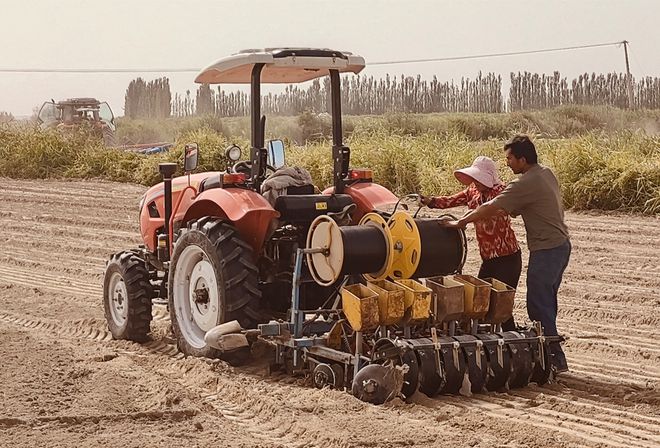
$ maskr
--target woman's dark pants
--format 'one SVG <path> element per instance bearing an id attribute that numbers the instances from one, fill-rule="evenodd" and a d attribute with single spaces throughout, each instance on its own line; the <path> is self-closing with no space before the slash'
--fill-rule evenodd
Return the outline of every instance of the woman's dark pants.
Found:
<path id="1" fill-rule="evenodd" d="M 480 278 L 494 278 L 516 289 L 520 278 L 522 266 L 521 251 L 519 250 L 515 253 L 510 255 L 498 257 L 483 261 L 478 276 Z M 513 317 L 502 324 L 503 331 L 512 331 L 516 329 Z"/>

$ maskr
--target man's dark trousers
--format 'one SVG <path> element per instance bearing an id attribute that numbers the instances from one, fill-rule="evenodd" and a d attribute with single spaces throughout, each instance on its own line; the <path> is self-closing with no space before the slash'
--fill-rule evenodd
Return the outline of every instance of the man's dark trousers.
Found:
<path id="1" fill-rule="evenodd" d="M 544 334 L 549 336 L 558 334 L 556 323 L 558 306 L 557 301 L 557 293 L 562 280 L 563 274 L 568 264 L 572 247 L 568 240 L 559 246 L 553 248 L 534 251 L 530 251 L 529 263 L 527 273 L 527 307 L 529 318 L 533 321 L 540 321 L 544 329 Z M 552 351 L 558 351 L 564 357 L 560 345 L 556 344 Z"/>

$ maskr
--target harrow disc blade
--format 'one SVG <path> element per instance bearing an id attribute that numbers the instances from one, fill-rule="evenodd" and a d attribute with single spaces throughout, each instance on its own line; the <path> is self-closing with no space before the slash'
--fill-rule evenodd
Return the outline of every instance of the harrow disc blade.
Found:
<path id="1" fill-rule="evenodd" d="M 438 362 L 439 360 L 435 349 L 423 349 L 416 351 L 420 362 L 419 369 L 419 390 L 423 393 L 430 397 L 437 395 L 445 383 L 442 361 Z"/>
<path id="2" fill-rule="evenodd" d="M 525 337 L 523 334 L 513 331 L 502 333 L 511 355 L 511 373 L 509 379 L 509 388 L 521 388 L 528 384 L 534 368 L 534 356 L 530 342 L 517 341 Z"/>
<path id="3" fill-rule="evenodd" d="M 461 336 L 455 336 L 454 339 L 462 343 L 461 347 L 467 360 L 467 370 L 471 386 L 471 392 L 475 393 L 479 393 L 483 391 L 485 386 L 488 375 L 488 361 L 485 353 L 482 348 L 477 346 L 478 339 L 474 336 L 470 335 L 463 335 Z"/>
<path id="4" fill-rule="evenodd" d="M 389 367 L 377 364 L 369 364 L 360 370 L 354 378 L 352 386 L 352 392 L 354 396 L 361 400 L 374 404 L 382 404 L 394 398 L 400 394 L 403 383 L 403 376 L 401 371 L 394 367 Z"/>
<path id="5" fill-rule="evenodd" d="M 459 348 L 456 349 L 448 347 L 444 347 L 441 351 L 442 355 L 442 364 L 444 368 L 445 378 L 445 383 L 438 393 L 443 394 L 454 394 L 458 393 L 463 383 L 464 376 L 467 369 L 465 355 L 463 351 Z M 451 343 L 457 342 L 453 338 L 443 337 L 438 339 L 440 342 Z"/>
<path id="6" fill-rule="evenodd" d="M 542 351 L 539 344 L 533 344 L 531 345 L 534 361 L 534 366 L 532 374 L 529 381 L 541 385 L 545 384 L 549 382 L 552 374 L 552 369 L 550 364 L 549 351 L 549 344 L 545 343 L 544 342 Z M 522 333 L 527 337 L 536 337 L 537 335 L 535 331 L 529 330 Z"/>
<path id="7" fill-rule="evenodd" d="M 496 342 L 501 339 L 498 335 L 490 334 L 481 334 L 476 337 L 485 342 L 484 347 L 486 355 L 488 359 L 488 374 L 485 386 L 488 391 L 497 391 L 506 387 L 511 371 L 511 355 L 506 345 L 502 345 L 501 349 Z"/>
<path id="8" fill-rule="evenodd" d="M 342 388 L 344 378 L 343 375 L 343 368 L 338 364 L 334 364 L 330 365 L 325 363 L 318 363 L 314 369 L 312 375 L 313 384 L 319 389 L 326 387 L 330 387 L 336 389 Z"/>
<path id="9" fill-rule="evenodd" d="M 419 382 L 419 365 L 417 357 L 413 349 L 395 345 L 393 341 L 386 338 L 377 341 L 374 346 L 374 353 L 379 355 L 378 360 L 373 355 L 371 361 L 379 364 L 390 361 L 399 366 L 409 366 L 403 377 L 403 385 L 400 393 L 406 398 L 412 396 L 418 388 Z"/>
<path id="10" fill-rule="evenodd" d="M 419 384 L 419 366 L 417 357 L 412 349 L 407 349 L 401 356 L 401 363 L 408 366 L 408 370 L 404 375 L 403 381 L 404 380 L 401 392 L 406 399 L 412 396 L 418 388 Z"/>

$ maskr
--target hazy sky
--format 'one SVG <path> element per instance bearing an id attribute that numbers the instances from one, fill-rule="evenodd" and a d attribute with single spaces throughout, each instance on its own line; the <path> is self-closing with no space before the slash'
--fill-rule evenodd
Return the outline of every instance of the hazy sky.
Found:
<path id="1" fill-rule="evenodd" d="M 625 71 L 623 48 L 610 47 L 545 54 L 471 60 L 368 67 L 369 62 L 445 57 L 558 47 L 630 40 L 631 70 L 636 77 L 645 75 L 660 76 L 660 34 L 657 23 L 660 16 L 660 0 L 595 1 L 463 1 L 281 0 L 277 1 L 159 0 L 0 0 L 0 69 L 127 68 L 201 68 L 218 59 L 242 49 L 281 46 L 315 46 L 352 51 L 367 59 L 367 74 L 422 74 L 426 79 L 436 75 L 442 80 L 473 77 L 480 71 L 495 71 L 507 78 L 510 71 L 551 72 L 556 69 L 569 78 L 583 72 Z M 108 101 L 117 115 L 122 115 L 125 90 L 131 79 L 140 76 L 146 79 L 169 76 L 173 93 L 196 88 L 193 74 L 120 73 L 116 74 L 0 73 L 0 110 L 28 116 L 34 107 L 52 98 L 57 100 L 69 97 L 91 96 Z"/>

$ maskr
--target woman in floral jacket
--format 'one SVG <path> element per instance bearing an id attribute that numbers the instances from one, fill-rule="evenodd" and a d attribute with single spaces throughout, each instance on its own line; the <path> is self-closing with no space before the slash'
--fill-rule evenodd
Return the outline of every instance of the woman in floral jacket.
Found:
<path id="1" fill-rule="evenodd" d="M 495 278 L 516 289 L 522 269 L 521 251 L 512 227 L 509 215 L 503 212 L 491 218 L 474 222 L 482 263 L 478 276 L 480 278 Z M 483 156 L 478 156 L 471 166 L 454 172 L 455 177 L 463 184 L 469 186 L 464 190 L 454 195 L 432 197 L 422 196 L 419 202 L 431 208 L 443 209 L 466 205 L 470 209 L 475 209 L 480 205 L 491 200 L 504 190 L 505 186 L 499 179 L 495 162 L 490 158 Z M 507 331 L 516 329 L 513 318 L 503 324 L 503 330 Z"/>

